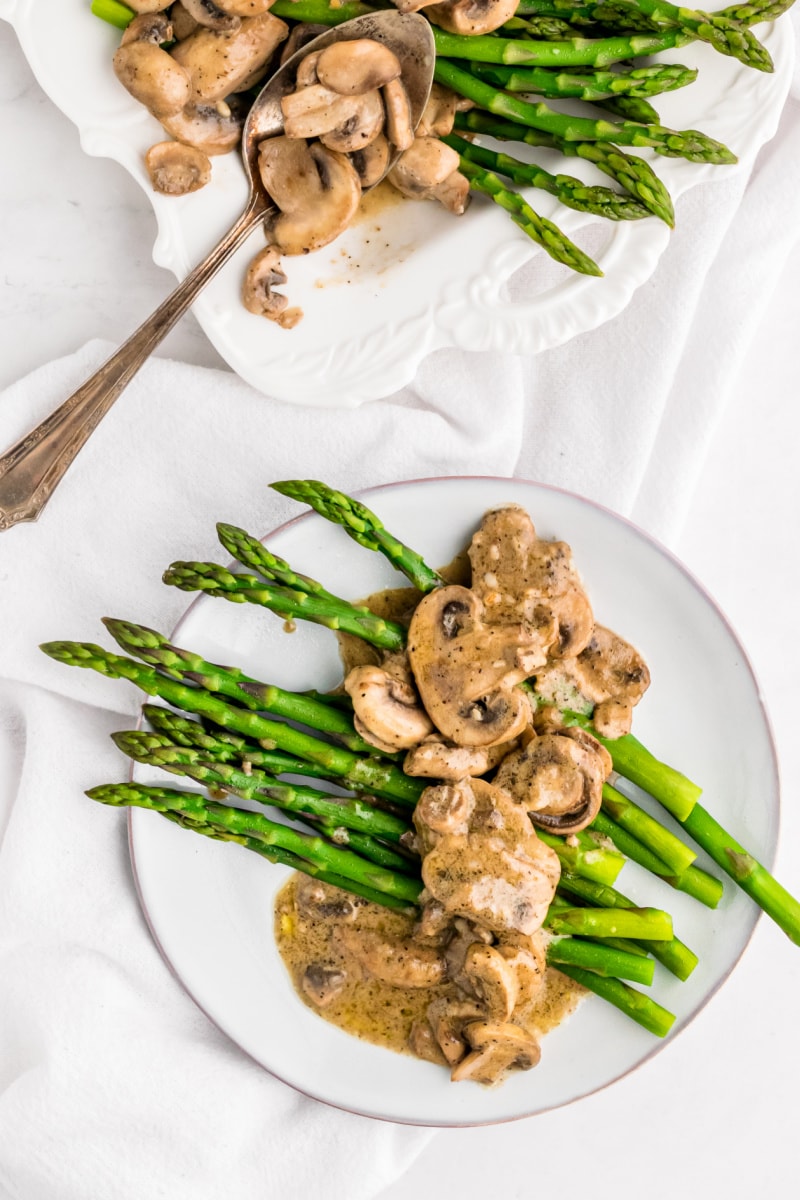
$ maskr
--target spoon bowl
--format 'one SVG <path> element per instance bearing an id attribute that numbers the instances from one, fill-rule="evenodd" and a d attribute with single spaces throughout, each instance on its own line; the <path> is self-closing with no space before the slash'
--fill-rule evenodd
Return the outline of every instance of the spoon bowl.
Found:
<path id="1" fill-rule="evenodd" d="M 396 54 L 402 66 L 401 79 L 408 95 L 412 129 L 418 125 L 431 90 L 435 55 L 431 26 L 422 16 L 383 10 L 342 23 L 306 43 L 271 76 L 254 101 L 243 128 L 241 153 L 250 193 L 243 213 L 208 255 L 105 363 L 47 418 L 0 457 L 0 532 L 24 521 L 35 521 L 81 448 L 129 382 L 204 287 L 256 227 L 277 210 L 261 181 L 257 160 L 259 143 L 283 133 L 282 97 L 294 87 L 297 64 L 308 55 L 335 42 L 367 38 L 383 43 Z M 387 168 L 388 172 L 401 152 L 394 147 Z"/>

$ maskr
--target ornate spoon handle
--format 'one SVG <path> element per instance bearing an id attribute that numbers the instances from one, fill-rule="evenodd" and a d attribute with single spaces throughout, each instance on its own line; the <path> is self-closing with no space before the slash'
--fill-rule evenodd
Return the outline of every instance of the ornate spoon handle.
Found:
<path id="1" fill-rule="evenodd" d="M 114 402 L 149 356 L 188 308 L 202 289 L 268 212 L 267 206 L 260 196 L 252 195 L 243 214 L 202 262 L 194 268 L 154 312 L 108 360 L 45 420 L 0 457 L 0 532 L 20 522 L 36 520 L 72 462 Z"/>

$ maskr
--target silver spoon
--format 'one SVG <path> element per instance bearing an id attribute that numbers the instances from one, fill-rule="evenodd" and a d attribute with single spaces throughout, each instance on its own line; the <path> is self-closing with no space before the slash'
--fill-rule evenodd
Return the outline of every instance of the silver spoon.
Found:
<path id="1" fill-rule="evenodd" d="M 306 44 L 273 74 L 254 102 L 243 129 L 242 156 L 250 191 L 244 212 L 214 248 L 116 352 L 53 413 L 0 457 L 0 532 L 21 522 L 36 520 L 75 457 L 128 383 L 210 280 L 259 223 L 276 211 L 260 180 L 257 164 L 258 142 L 283 132 L 281 97 L 294 86 L 294 67 L 308 54 L 337 41 L 368 38 L 385 43 L 402 62 L 402 78 L 410 103 L 413 128 L 418 124 L 430 92 L 435 56 L 431 26 L 421 15 L 384 11 L 357 18 L 327 31 Z M 390 162 L 390 167 L 400 154 L 396 152 Z"/>

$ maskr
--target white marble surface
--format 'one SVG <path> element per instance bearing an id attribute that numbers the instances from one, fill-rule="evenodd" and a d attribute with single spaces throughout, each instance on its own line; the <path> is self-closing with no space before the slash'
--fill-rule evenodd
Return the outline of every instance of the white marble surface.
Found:
<path id="1" fill-rule="evenodd" d="M 800 950 L 763 919 L 738 970 L 691 1027 L 643 1070 L 573 1108 L 506 1126 L 439 1134 L 410 1171 L 383 1195 L 381 1200 L 435 1200 L 447 1191 L 473 1198 L 491 1194 L 512 1198 L 548 1194 L 563 1185 L 590 1190 L 595 1198 L 747 1197 L 797 1194 L 794 1142 L 798 1125 Z M 149 260 L 155 225 L 146 198 L 118 165 L 82 155 L 75 130 L 39 90 L 8 26 L 0 23 L 0 96 L 5 114 L 4 168 L 0 177 L 0 239 L 2 266 L 0 389 L 41 363 L 73 350 L 95 335 L 120 340 L 165 296 L 172 280 Z M 782 838 L 776 872 L 793 891 L 800 892 L 800 789 L 794 774 L 797 743 L 794 703 L 800 660 L 796 631 L 800 557 L 796 532 L 800 515 L 800 418 L 796 379 L 800 252 L 796 240 L 760 327 L 747 352 L 676 550 L 708 587 L 737 628 L 759 676 L 773 721 L 784 781 Z M 160 353 L 200 365 L 222 365 L 190 314 L 168 338 Z"/>

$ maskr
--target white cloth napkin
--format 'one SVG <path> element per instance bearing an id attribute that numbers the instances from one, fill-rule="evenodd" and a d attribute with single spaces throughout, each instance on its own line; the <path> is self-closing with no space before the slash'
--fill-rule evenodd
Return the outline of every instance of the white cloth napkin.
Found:
<path id="1" fill-rule="evenodd" d="M 0 534 L 0 1166 L 2 1200 L 253 1200 L 257 1198 L 359 1200 L 374 1196 L 410 1165 L 431 1134 L 351 1116 L 299 1096 L 252 1063 L 194 1007 L 150 940 L 132 888 L 123 816 L 86 801 L 84 788 L 119 775 L 119 756 L 106 735 L 139 704 L 133 689 L 54 664 L 36 649 L 53 638 L 102 639 L 101 615 L 124 615 L 169 630 L 187 599 L 159 582 L 162 569 L 176 557 L 219 558 L 213 523 L 220 518 L 264 534 L 294 509 L 265 485 L 289 476 L 319 477 L 350 491 L 379 482 L 443 474 L 515 474 L 570 488 L 635 518 L 663 539 L 673 538 L 690 507 L 692 488 L 752 335 L 797 232 L 797 197 L 800 193 L 800 88 L 794 90 L 779 138 L 762 155 L 749 183 L 743 174 L 691 191 L 678 205 L 679 224 L 667 257 L 624 314 L 604 328 L 533 360 L 440 352 L 423 364 L 413 388 L 354 412 L 306 411 L 274 403 L 224 372 L 153 359 L 93 436 L 39 522 Z M 112 347 L 94 341 L 72 356 L 43 366 L 0 397 L 0 446 L 10 445 L 101 363 Z"/>

